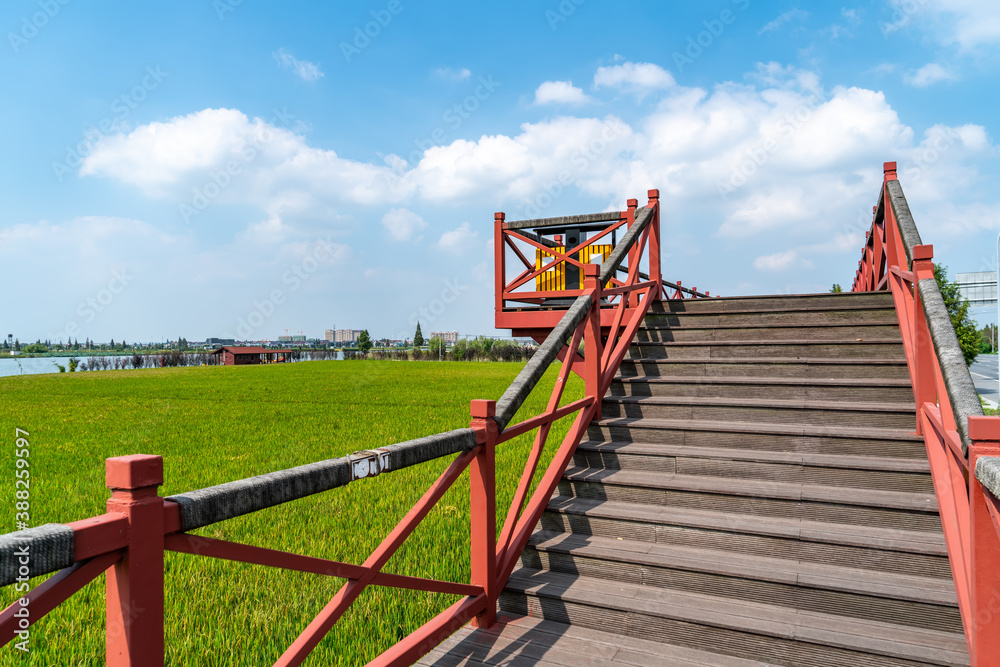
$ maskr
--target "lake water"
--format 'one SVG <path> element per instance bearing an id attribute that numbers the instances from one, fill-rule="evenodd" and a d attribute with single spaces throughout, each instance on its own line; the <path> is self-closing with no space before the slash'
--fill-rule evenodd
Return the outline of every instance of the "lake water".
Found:
<path id="1" fill-rule="evenodd" d="M 69 357 L 26 358 L 5 356 L 0 358 L 0 377 L 23 374 L 34 374 L 59 373 L 56 363 L 68 368 Z M 343 360 L 343 351 L 337 351 L 336 359 Z M 304 358 L 298 361 L 308 361 L 309 352 L 304 352 Z M 82 361 L 86 357 L 76 357 Z"/>
<path id="2" fill-rule="evenodd" d="M 0 376 L 5 376 L 25 374 L 59 373 L 54 363 L 58 363 L 68 368 L 69 357 L 30 358 L 10 357 L 4 357 L 0 359 Z"/>

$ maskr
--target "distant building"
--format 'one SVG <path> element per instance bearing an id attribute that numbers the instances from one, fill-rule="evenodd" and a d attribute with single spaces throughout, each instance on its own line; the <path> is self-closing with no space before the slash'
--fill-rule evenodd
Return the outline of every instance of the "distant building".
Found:
<path id="1" fill-rule="evenodd" d="M 353 343 L 357 341 L 363 330 L 343 329 L 337 329 L 334 333 L 334 342 L 339 343 Z"/>
<path id="2" fill-rule="evenodd" d="M 457 343 L 458 339 L 458 331 L 451 331 L 447 332 L 431 332 L 431 338 L 439 338 L 443 339 L 446 344 L 453 344 Z"/>
<path id="3" fill-rule="evenodd" d="M 327 329 L 324 333 L 324 340 L 328 342 L 335 342 L 335 330 L 331 329 Z"/>
<path id="4" fill-rule="evenodd" d="M 206 339 L 205 344 L 209 346 L 231 346 L 235 345 L 235 339 L 221 338 L 217 338 L 211 337 Z"/>
<path id="5" fill-rule="evenodd" d="M 291 336 L 279 336 L 278 341 L 287 343 L 290 342 L 302 342 L 306 341 L 306 335 L 293 335 Z"/>

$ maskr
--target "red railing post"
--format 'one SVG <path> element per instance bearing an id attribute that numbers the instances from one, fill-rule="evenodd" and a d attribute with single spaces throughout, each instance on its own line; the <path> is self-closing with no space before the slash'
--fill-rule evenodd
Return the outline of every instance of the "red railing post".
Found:
<path id="1" fill-rule="evenodd" d="M 934 368 L 936 356 L 924 313 L 917 283 L 923 279 L 934 279 L 933 258 L 933 245 L 917 245 L 912 249 L 912 271 L 914 275 L 913 290 L 913 301 L 911 329 L 914 353 L 913 357 L 912 382 L 916 405 L 916 433 L 922 435 L 924 430 L 921 415 L 925 403 L 937 404 Z"/>
<path id="2" fill-rule="evenodd" d="M 505 245 L 503 228 L 505 220 L 505 213 L 496 211 L 495 216 L 494 251 L 495 257 L 495 312 L 498 316 L 502 311 L 503 307 L 503 296 L 506 278 L 505 269 Z"/>
<path id="3" fill-rule="evenodd" d="M 601 419 L 601 402 L 603 397 L 601 392 L 602 376 L 601 361 L 603 354 L 603 347 L 601 337 L 601 318 L 600 313 L 602 288 L 599 281 L 599 272 L 601 268 L 597 265 L 589 264 L 584 266 L 584 291 L 593 290 L 594 300 L 584 325 L 584 364 L 585 396 L 595 398 L 595 412 L 594 419 Z M 630 200 L 630 210 L 634 212 L 631 203 L 636 200 Z M 613 341 L 609 341 L 609 345 L 613 345 Z M 629 295 L 623 294 L 622 299 Z"/>
<path id="4" fill-rule="evenodd" d="M 635 215 L 638 205 L 638 200 L 634 198 L 627 200 L 626 223 L 626 229 L 631 229 L 635 221 Z M 638 242 L 628 250 L 628 266 L 630 270 L 639 262 L 639 256 Z M 635 293 L 622 294 L 621 298 L 627 302 L 626 308 L 631 308 L 636 306 L 638 297 Z"/>
<path id="5" fill-rule="evenodd" d="M 647 194 L 649 199 L 648 206 L 655 209 L 654 217 L 650 222 L 649 249 L 649 279 L 655 283 L 657 287 L 650 297 L 653 301 L 659 301 L 662 292 L 661 259 L 661 253 L 660 240 L 661 236 L 659 208 L 659 189 L 650 189 Z"/>
<path id="6" fill-rule="evenodd" d="M 485 628 L 496 623 L 499 583 L 497 577 L 496 522 L 495 448 L 499 430 L 495 420 L 496 400 L 472 400 L 471 405 L 472 427 L 477 433 L 477 442 L 483 446 L 470 465 L 471 568 L 471 584 L 483 587 L 487 600 L 486 608 L 473 621 L 474 626 Z"/>
<path id="7" fill-rule="evenodd" d="M 985 492 L 974 473 L 977 460 L 983 456 L 1000 456 L 1000 419 L 993 417 L 968 417 L 968 432 L 973 444 L 969 451 L 969 502 L 971 514 L 971 561 L 969 569 L 971 573 L 972 628 L 966 628 L 967 633 L 971 633 L 971 662 L 973 667 L 984 667 L 995 664 L 1000 652 L 1000 567 L 1000 537 L 986 503 Z"/>
<path id="8" fill-rule="evenodd" d="M 128 544 L 124 558 L 106 572 L 106 663 L 111 667 L 161 667 L 164 663 L 164 505 L 157 492 L 163 481 L 163 464 L 161 456 L 134 455 L 106 459 L 106 482 L 113 494 L 107 502 L 107 511 L 122 514 L 128 518 Z"/>

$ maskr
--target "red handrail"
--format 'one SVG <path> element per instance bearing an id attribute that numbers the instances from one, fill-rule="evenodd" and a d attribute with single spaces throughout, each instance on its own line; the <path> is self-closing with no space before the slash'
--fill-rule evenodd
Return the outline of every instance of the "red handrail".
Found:
<path id="1" fill-rule="evenodd" d="M 997 665 L 1000 654 L 1000 522 L 994 521 L 997 500 L 971 473 L 980 457 L 1000 455 L 1000 417 L 984 417 L 934 276 L 932 245 L 922 245 L 896 174 L 896 162 L 884 164 L 884 181 L 851 291 L 890 291 L 893 297 L 918 413 L 915 428 L 924 438 L 964 629 L 973 666 Z"/>

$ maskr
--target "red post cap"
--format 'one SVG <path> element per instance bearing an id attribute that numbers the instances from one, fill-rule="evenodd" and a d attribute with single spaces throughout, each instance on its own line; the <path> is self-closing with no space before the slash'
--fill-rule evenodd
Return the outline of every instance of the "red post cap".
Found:
<path id="1" fill-rule="evenodd" d="M 929 260 L 933 259 L 933 244 L 927 244 L 925 245 L 915 245 L 912 250 L 913 260 Z"/>
<path id="2" fill-rule="evenodd" d="M 496 413 L 496 400 L 475 399 L 471 401 L 471 416 L 476 419 L 484 419 L 494 417 Z"/>
<path id="3" fill-rule="evenodd" d="M 495 220 L 500 221 L 504 221 L 505 219 L 505 213 L 503 212 L 496 212 L 495 215 Z"/>
<path id="4" fill-rule="evenodd" d="M 883 166 L 884 168 L 884 173 L 895 173 L 897 170 L 897 162 L 894 161 L 890 162 L 885 162 Z"/>
<path id="5" fill-rule="evenodd" d="M 127 456 L 110 458 L 106 459 L 106 484 L 108 488 L 117 489 L 135 489 L 158 486 L 163 483 L 163 461 L 161 456 L 139 454 Z"/>
<path id="6" fill-rule="evenodd" d="M 1000 441 L 1000 418 L 996 417 L 978 416 L 970 416 L 968 419 L 968 436 L 974 441 Z"/>

